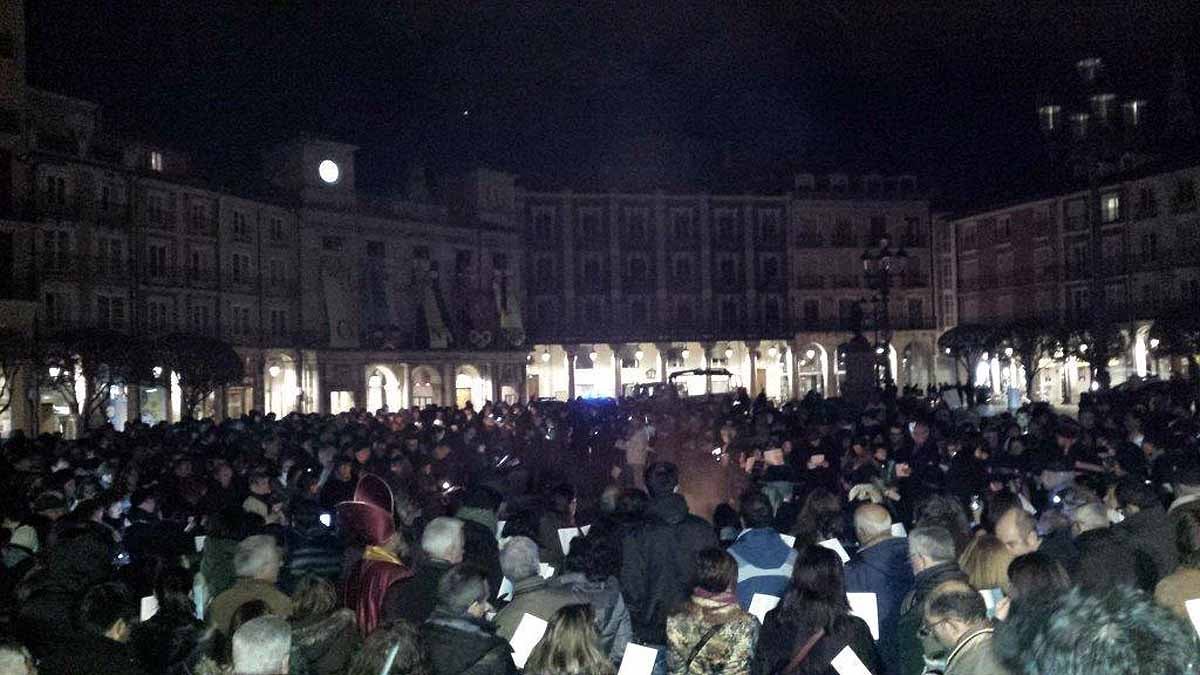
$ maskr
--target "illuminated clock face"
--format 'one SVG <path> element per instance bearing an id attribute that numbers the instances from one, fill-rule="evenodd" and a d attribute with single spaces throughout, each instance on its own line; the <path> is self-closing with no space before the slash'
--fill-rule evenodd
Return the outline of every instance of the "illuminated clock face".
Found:
<path id="1" fill-rule="evenodd" d="M 318 172 L 319 176 L 324 183 L 331 185 L 337 183 L 340 177 L 340 168 L 337 163 L 330 159 L 326 159 L 321 161 L 318 167 Z"/>

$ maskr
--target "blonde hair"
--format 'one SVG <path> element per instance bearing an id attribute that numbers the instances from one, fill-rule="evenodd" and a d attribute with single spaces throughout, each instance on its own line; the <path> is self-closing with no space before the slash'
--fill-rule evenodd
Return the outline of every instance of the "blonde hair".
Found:
<path id="1" fill-rule="evenodd" d="M 984 590 L 994 588 L 1000 588 L 1007 594 L 1010 584 L 1008 576 L 1008 568 L 1014 556 L 997 537 L 991 534 L 982 534 L 970 540 L 959 558 L 959 565 L 968 576 L 969 583 L 974 588 Z"/>
<path id="2" fill-rule="evenodd" d="M 615 670 L 611 662 L 598 648 L 598 638 L 593 624 L 594 612 L 589 604 L 576 604 L 562 607 L 550 621 L 547 630 L 528 658 L 524 671 L 528 675 L 614 675 Z"/>

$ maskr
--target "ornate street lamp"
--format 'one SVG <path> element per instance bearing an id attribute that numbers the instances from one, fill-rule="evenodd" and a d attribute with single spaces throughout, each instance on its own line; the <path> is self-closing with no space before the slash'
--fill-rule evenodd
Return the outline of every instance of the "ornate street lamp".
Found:
<path id="1" fill-rule="evenodd" d="M 904 249 L 892 250 L 888 237 L 882 237 L 877 248 L 870 248 L 862 253 L 861 260 L 867 287 L 878 294 L 873 299 L 876 312 L 876 336 L 877 354 L 882 354 L 884 378 L 885 386 L 894 384 L 888 359 L 889 350 L 892 334 L 890 322 L 889 301 L 893 277 L 903 275 L 908 263 L 908 256 Z"/>

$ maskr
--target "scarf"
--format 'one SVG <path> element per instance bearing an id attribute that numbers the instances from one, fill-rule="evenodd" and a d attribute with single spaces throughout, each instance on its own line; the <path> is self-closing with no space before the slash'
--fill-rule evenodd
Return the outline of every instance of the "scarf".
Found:
<path id="1" fill-rule="evenodd" d="M 736 596 L 734 592 L 728 589 L 720 592 L 714 593 L 700 587 L 694 587 L 693 592 L 694 596 L 724 605 L 738 604 Z"/>
<path id="2" fill-rule="evenodd" d="M 388 562 L 400 566 L 404 566 L 403 562 L 391 552 L 376 545 L 370 545 L 365 548 L 362 560 L 370 561 L 377 561 Z"/>

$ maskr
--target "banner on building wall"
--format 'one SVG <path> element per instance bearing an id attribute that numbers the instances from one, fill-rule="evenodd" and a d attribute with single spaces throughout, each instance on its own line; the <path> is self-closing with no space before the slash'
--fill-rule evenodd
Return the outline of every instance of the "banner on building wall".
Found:
<path id="1" fill-rule="evenodd" d="M 359 325 L 353 308 L 357 307 L 348 270 L 337 270 L 326 268 L 322 274 L 322 278 L 328 323 L 330 346 L 334 348 L 357 348 L 359 340 Z"/>
<path id="2" fill-rule="evenodd" d="M 501 330 L 510 345 L 518 347 L 524 345 L 525 339 L 518 295 L 515 291 L 515 285 L 498 275 L 493 282 L 493 292 Z"/>
<path id="3" fill-rule="evenodd" d="M 445 349 L 450 346 L 451 334 L 447 325 L 437 294 L 436 276 L 431 275 L 424 287 L 422 299 L 422 303 L 427 325 L 429 340 L 430 349 Z"/>
<path id="4" fill-rule="evenodd" d="M 367 264 L 363 266 L 364 289 L 364 298 L 363 307 L 367 325 L 371 327 L 391 327 L 399 325 L 398 315 L 393 305 L 393 295 L 389 283 L 389 273 L 383 266 Z"/>

